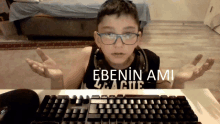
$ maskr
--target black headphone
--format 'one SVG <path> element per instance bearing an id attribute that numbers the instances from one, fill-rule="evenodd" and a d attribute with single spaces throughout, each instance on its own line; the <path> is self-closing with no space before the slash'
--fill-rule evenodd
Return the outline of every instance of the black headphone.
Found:
<path id="1" fill-rule="evenodd" d="M 144 51 L 138 46 L 137 46 L 134 51 L 136 55 L 137 56 L 135 62 L 136 60 L 136 65 L 135 69 L 137 70 L 141 70 L 142 68 L 142 73 L 147 72 L 148 70 L 148 64 L 147 57 Z M 104 54 L 102 53 L 101 49 L 98 48 L 95 52 L 94 57 L 94 63 L 95 69 L 101 70 L 102 69 L 110 70 L 110 67 L 104 58 Z"/>

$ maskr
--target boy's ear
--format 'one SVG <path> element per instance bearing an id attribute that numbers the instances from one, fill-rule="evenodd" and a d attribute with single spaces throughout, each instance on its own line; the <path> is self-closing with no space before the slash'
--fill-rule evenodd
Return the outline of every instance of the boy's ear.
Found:
<path id="1" fill-rule="evenodd" d="M 138 41 L 138 42 L 139 47 L 142 43 L 142 34 L 140 30 L 138 33 L 139 34 Z"/>
<path id="2" fill-rule="evenodd" d="M 100 39 L 97 33 L 97 31 L 94 31 L 94 39 L 96 44 L 100 49 Z"/>

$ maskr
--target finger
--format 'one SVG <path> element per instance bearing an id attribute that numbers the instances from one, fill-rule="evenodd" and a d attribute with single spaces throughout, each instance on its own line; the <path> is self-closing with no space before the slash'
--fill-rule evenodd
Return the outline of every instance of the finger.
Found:
<path id="1" fill-rule="evenodd" d="M 212 69 L 211 68 L 214 64 L 214 59 L 213 58 L 209 58 L 209 65 L 207 69 L 208 70 Z"/>
<path id="2" fill-rule="evenodd" d="M 203 56 L 202 54 L 198 54 L 195 58 L 191 63 L 191 64 L 195 65 L 200 61 Z"/>
<path id="3" fill-rule="evenodd" d="M 196 76 L 198 77 L 203 75 L 209 66 L 209 64 L 208 63 L 204 63 L 206 64 L 202 64 L 204 65 L 200 67 L 198 71 L 197 69 L 197 75 Z"/>
<path id="4" fill-rule="evenodd" d="M 37 71 L 35 72 L 44 77 L 45 77 L 44 70 L 44 68 L 40 67 L 37 65 L 33 64 L 33 68 Z"/>
<path id="5" fill-rule="evenodd" d="M 37 54 L 41 57 L 42 61 L 45 61 L 50 58 L 39 48 L 36 49 Z"/>
<path id="6" fill-rule="evenodd" d="M 39 62 L 33 60 L 27 59 L 25 60 L 27 61 L 29 65 L 31 65 L 35 64 L 41 67 L 43 66 L 43 64 Z"/>

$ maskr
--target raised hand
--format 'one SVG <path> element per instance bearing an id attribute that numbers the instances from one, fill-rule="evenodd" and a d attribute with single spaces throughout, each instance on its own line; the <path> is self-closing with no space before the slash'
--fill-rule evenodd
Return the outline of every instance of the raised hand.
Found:
<path id="1" fill-rule="evenodd" d="M 179 82 L 193 81 L 194 80 L 203 75 L 207 70 L 211 69 L 211 67 L 212 67 L 214 63 L 214 59 L 212 58 L 208 58 L 204 64 L 200 67 L 196 67 L 197 64 L 201 59 L 203 55 L 202 54 L 198 54 L 200 55 L 197 55 L 195 59 L 190 63 L 182 67 L 175 77 L 176 78 L 180 81 Z"/>
<path id="2" fill-rule="evenodd" d="M 42 61 L 43 62 L 40 62 L 34 61 L 28 58 L 26 60 L 33 72 L 34 72 L 44 77 L 48 78 L 55 79 L 59 78 L 63 74 L 60 68 L 53 59 L 52 59 L 48 56 L 39 48 L 36 49 L 37 54 L 41 57 Z"/>

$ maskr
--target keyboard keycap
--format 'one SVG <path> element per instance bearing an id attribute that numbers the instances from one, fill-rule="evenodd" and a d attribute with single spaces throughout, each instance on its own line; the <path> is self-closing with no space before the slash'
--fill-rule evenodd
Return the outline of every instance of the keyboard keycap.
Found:
<path id="1" fill-rule="evenodd" d="M 107 104 L 108 103 L 107 99 L 91 99 L 91 104 L 102 104 L 100 103 L 104 104 Z"/>
<path id="2" fill-rule="evenodd" d="M 100 121 L 101 119 L 101 114 L 89 114 L 87 115 L 88 121 Z"/>
<path id="3" fill-rule="evenodd" d="M 90 104 L 89 113 L 92 113 L 90 114 L 94 113 L 94 114 L 98 113 L 97 104 Z"/>
<path id="4" fill-rule="evenodd" d="M 160 98 L 159 95 L 125 95 L 125 97 L 123 98 L 130 99 L 159 99 Z"/>

